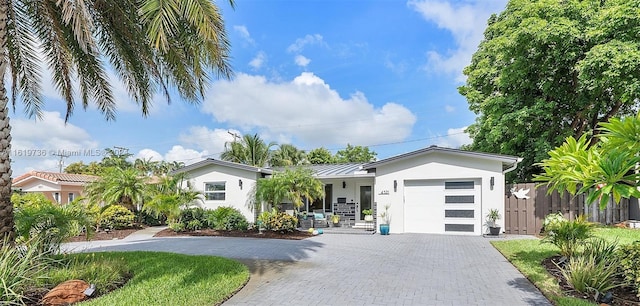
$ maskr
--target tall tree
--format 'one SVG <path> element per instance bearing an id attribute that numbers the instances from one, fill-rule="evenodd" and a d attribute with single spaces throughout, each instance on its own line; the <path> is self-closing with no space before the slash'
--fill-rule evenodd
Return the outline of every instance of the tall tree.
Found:
<path id="1" fill-rule="evenodd" d="M 42 104 L 40 62 L 46 63 L 53 74 L 53 82 L 66 104 L 66 121 L 74 111 L 77 97 L 85 110 L 92 101 L 108 120 L 115 119 L 116 104 L 107 72 L 107 61 L 124 84 L 130 95 L 141 107 L 143 115 L 147 116 L 154 92 L 159 90 L 169 99 L 172 86 L 185 101 L 196 102 L 202 98 L 211 69 L 217 76 L 230 77 L 231 71 L 228 63 L 229 45 L 219 8 L 212 2 L 191 0 L 77 1 L 14 0 L 0 2 L 0 109 L 0 237 L 14 238 L 13 208 L 11 203 L 10 128 L 8 116 L 7 80 L 11 80 L 12 106 L 21 98 L 28 115 L 40 117 Z M 74 93 L 75 84 L 79 90 L 78 97 Z"/>
<path id="2" fill-rule="evenodd" d="M 106 169 L 100 179 L 91 183 L 87 187 L 87 195 L 90 202 L 95 203 L 100 203 L 104 202 L 106 205 L 117 204 L 123 205 L 131 210 L 135 210 L 141 207 L 144 199 L 146 187 L 148 183 L 148 178 L 144 176 L 135 168 L 124 168 L 112 167 Z"/>
<path id="3" fill-rule="evenodd" d="M 265 167 L 270 158 L 270 149 L 277 144 L 273 142 L 267 143 L 256 134 L 253 135 L 245 135 L 238 141 L 227 142 L 225 145 L 225 149 L 221 156 L 222 160 L 244 164 L 257 167 Z"/>
<path id="4" fill-rule="evenodd" d="M 280 167 L 283 166 L 294 166 L 301 165 L 307 162 L 306 158 L 306 154 L 304 150 L 299 150 L 294 146 L 290 144 L 281 144 L 278 149 L 273 152 L 270 161 L 270 166 Z"/>
<path id="5" fill-rule="evenodd" d="M 312 164 L 331 164 L 335 163 L 335 159 L 332 154 L 329 150 L 323 147 L 319 148 L 317 148 L 309 151 L 307 155 L 307 157 L 308 161 Z"/>
<path id="6" fill-rule="evenodd" d="M 349 163 L 366 162 L 370 162 L 375 161 L 377 153 L 371 150 L 367 147 L 359 146 L 353 146 L 347 143 L 347 148 L 337 151 L 335 158 L 338 163 Z"/>
<path id="7" fill-rule="evenodd" d="M 323 183 L 313 176 L 312 170 L 299 167 L 292 169 L 286 169 L 285 171 L 276 173 L 269 178 L 259 179 L 256 188 L 256 203 L 262 202 L 266 202 L 277 207 L 284 200 L 289 200 L 293 203 L 295 208 L 300 208 L 303 204 L 304 198 L 312 202 L 316 199 L 321 198 L 324 194 Z"/>
<path id="8" fill-rule="evenodd" d="M 467 99 L 470 109 L 478 115 L 475 122 L 467 130 L 474 142 L 467 149 L 522 156 L 524 159 L 515 173 L 519 181 L 527 181 L 542 170 L 535 163 L 545 158 L 548 151 L 561 144 L 567 136 L 579 137 L 586 133 L 600 133 L 595 127 L 616 115 L 621 116 L 631 114 L 637 110 L 640 92 L 640 1 L 636 0 L 565 0 L 510 0 L 506 8 L 500 15 L 490 17 L 482 42 L 463 73 L 468 77 L 465 85 L 458 89 Z M 589 145 L 593 145 L 598 138 L 593 138 Z"/>

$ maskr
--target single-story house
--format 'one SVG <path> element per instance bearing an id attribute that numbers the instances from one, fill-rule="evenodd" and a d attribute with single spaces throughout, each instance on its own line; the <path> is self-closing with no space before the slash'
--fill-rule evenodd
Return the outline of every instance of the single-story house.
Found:
<path id="1" fill-rule="evenodd" d="M 89 175 L 60 173 L 39 171 L 30 171 L 12 180 L 12 188 L 20 190 L 22 192 L 38 192 L 42 193 L 50 200 L 56 203 L 62 204 L 66 204 L 71 202 L 84 194 L 84 187 L 89 183 L 98 179 L 98 177 Z"/>
<path id="2" fill-rule="evenodd" d="M 309 212 L 323 209 L 326 213 L 339 214 L 346 225 L 354 225 L 364 221 L 363 209 L 373 209 L 375 217 L 388 205 L 389 209 L 391 233 L 447 233 L 481 235 L 487 231 L 484 217 L 490 209 L 498 209 L 504 216 L 505 174 L 515 169 L 522 158 L 512 156 L 475 152 L 433 146 L 373 162 L 330 165 L 308 165 L 314 172 L 316 177 L 324 184 L 325 194 L 324 198 L 308 204 L 301 209 Z M 267 177 L 276 170 L 255 167 L 211 159 L 207 159 L 179 169 L 176 173 L 186 173 L 191 185 L 205 194 L 204 208 L 215 208 L 221 206 L 232 206 L 238 208 L 249 220 L 254 221 L 256 216 L 252 199 L 252 192 L 258 179 Z M 498 224 L 504 228 L 503 220 L 499 220 Z"/>

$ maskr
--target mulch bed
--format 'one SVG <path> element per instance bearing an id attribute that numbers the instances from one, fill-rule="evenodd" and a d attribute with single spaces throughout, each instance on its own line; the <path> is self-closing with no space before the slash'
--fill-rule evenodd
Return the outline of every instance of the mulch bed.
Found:
<path id="1" fill-rule="evenodd" d="M 561 271 L 554 263 L 559 263 L 562 256 L 554 256 L 543 260 L 542 264 L 550 274 L 557 279 L 560 287 L 566 295 L 591 301 L 592 303 L 595 297 L 575 291 L 562 275 Z M 612 290 L 615 299 L 611 305 L 632 306 L 636 306 L 640 305 L 640 300 L 636 295 L 636 294 L 631 287 L 619 287 Z"/>
<path id="2" fill-rule="evenodd" d="M 141 229 L 139 228 L 132 229 L 114 230 L 108 232 L 100 231 L 92 234 L 88 240 L 85 233 L 79 236 L 72 237 L 66 240 L 66 242 L 81 242 L 86 241 L 103 240 L 107 240 L 122 239 L 135 232 Z"/>
<path id="3" fill-rule="evenodd" d="M 170 229 L 166 229 L 153 236 L 156 237 L 163 237 L 186 236 L 210 236 L 233 237 L 265 238 L 270 239 L 278 239 L 301 240 L 314 236 L 310 232 L 297 231 L 282 233 L 270 231 L 263 231 L 261 235 L 258 231 L 218 231 L 210 229 L 206 229 L 195 231 L 176 232 Z"/>

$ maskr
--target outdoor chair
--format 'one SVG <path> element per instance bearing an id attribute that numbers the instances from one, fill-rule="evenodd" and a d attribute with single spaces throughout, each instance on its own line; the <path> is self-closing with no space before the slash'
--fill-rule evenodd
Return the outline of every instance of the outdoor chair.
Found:
<path id="1" fill-rule="evenodd" d="M 321 209 L 319 210 L 314 210 L 313 213 L 314 227 L 319 228 L 324 228 L 328 227 L 328 220 L 323 210 Z"/>

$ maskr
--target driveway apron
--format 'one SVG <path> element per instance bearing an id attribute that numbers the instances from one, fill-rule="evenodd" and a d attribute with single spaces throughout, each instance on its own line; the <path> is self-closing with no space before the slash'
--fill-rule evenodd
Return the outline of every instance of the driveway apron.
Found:
<path id="1" fill-rule="evenodd" d="M 210 237 L 137 238 L 129 240 L 75 243 L 65 244 L 64 248 L 69 251 L 119 251 L 138 250 L 163 251 L 190 254 L 215 255 L 237 259 L 251 267 L 251 281 L 224 305 L 552 305 L 549 301 L 490 244 L 490 239 L 466 236 L 414 234 L 401 234 L 385 236 L 368 235 L 326 234 L 299 241 L 288 240 Z"/>

